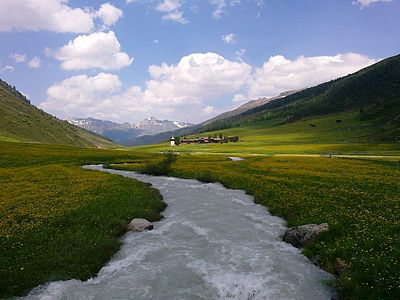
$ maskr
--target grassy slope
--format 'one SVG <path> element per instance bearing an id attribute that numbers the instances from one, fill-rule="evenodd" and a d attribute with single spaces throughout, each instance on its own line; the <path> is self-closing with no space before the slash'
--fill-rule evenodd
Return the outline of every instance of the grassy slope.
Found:
<path id="1" fill-rule="evenodd" d="M 267 103 L 236 116 L 223 119 L 204 126 L 200 129 L 201 132 L 241 126 L 245 127 L 268 120 L 278 123 L 288 123 L 305 118 L 349 111 L 362 111 L 361 118 L 374 124 L 374 130 L 368 134 L 373 141 L 379 140 L 389 142 L 400 141 L 400 54 L 386 59 L 350 75 L 331 81 Z"/>
<path id="2" fill-rule="evenodd" d="M 360 120 L 360 112 L 346 112 L 348 113 L 333 114 L 326 116 L 308 118 L 292 123 L 280 125 L 274 124 L 274 121 L 265 121 L 245 127 L 236 127 L 218 131 L 202 133 L 197 136 L 219 135 L 221 132 L 224 136 L 237 135 L 240 137 L 240 142 L 224 144 L 182 145 L 175 147 L 173 151 L 184 152 L 219 153 L 242 154 L 258 154 L 262 155 L 283 154 L 322 154 L 330 152 L 348 154 L 359 154 L 400 155 L 400 143 L 391 143 L 383 144 L 373 138 L 373 137 L 379 130 L 372 121 Z M 162 144 L 152 145 L 130 148 L 136 151 L 147 152 L 156 152 L 166 150 L 172 148 L 166 143 Z M 316 124 L 314 128 L 309 127 L 309 123 Z M 342 123 L 336 124 L 337 119 L 341 119 Z"/>
<path id="3" fill-rule="evenodd" d="M 0 141 L 10 141 L 31 142 L 53 144 L 62 144 L 83 147 L 116 148 L 115 144 L 101 137 L 79 128 L 71 125 L 64 121 L 59 120 L 24 101 L 12 94 L 0 84 Z"/>
<path id="4" fill-rule="evenodd" d="M 78 166 L 89 163 L 124 161 L 136 161 L 144 156 L 121 151 L 82 149 L 71 147 L 1 142 L 0 148 L 0 297 L 25 294 L 30 288 L 47 281 L 73 278 L 86 279 L 96 274 L 101 267 L 119 247 L 118 237 L 125 231 L 128 221 L 135 217 L 142 217 L 152 220 L 160 219 L 160 211 L 165 207 L 158 192 L 147 185 L 122 177 L 104 173 L 83 170 Z"/>
<path id="5" fill-rule="evenodd" d="M 172 170 L 168 175 L 190 178 L 196 178 L 207 182 L 214 181 L 220 182 L 230 188 L 243 189 L 255 196 L 256 202 L 267 206 L 271 213 L 284 217 L 288 222 L 288 227 L 303 224 L 329 222 L 330 231 L 304 250 L 306 255 L 310 257 L 321 255 L 321 266 L 334 274 L 334 260 L 339 256 L 348 266 L 347 270 L 338 277 L 337 286 L 343 299 L 400 299 L 400 180 L 400 169 L 399 161 L 389 162 L 352 159 L 332 159 L 320 157 L 278 157 L 249 157 L 243 161 L 233 162 L 223 156 L 193 155 L 180 155 L 178 160 L 172 165 Z M 143 170 L 145 164 L 139 162 L 118 167 L 123 169 Z"/>

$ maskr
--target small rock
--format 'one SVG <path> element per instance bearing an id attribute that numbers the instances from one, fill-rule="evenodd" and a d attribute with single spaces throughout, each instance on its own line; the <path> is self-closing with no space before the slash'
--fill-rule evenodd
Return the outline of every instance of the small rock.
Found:
<path id="1" fill-rule="evenodd" d="M 303 225 L 295 227 L 289 229 L 284 233 L 283 240 L 288 243 L 292 244 L 295 247 L 299 248 L 303 247 L 307 244 L 314 240 L 318 235 L 329 230 L 329 226 L 326 222 L 322 224 L 311 224 Z"/>
<path id="2" fill-rule="evenodd" d="M 134 219 L 129 223 L 128 228 L 129 230 L 134 231 L 141 232 L 145 230 L 152 230 L 153 228 L 153 227 L 152 223 L 151 223 L 145 219 L 139 218 L 135 218 L 137 219 Z"/>
<path id="3" fill-rule="evenodd" d="M 336 257 L 334 263 L 335 270 L 338 275 L 340 275 L 346 271 L 346 270 L 349 266 L 343 260 L 338 257 Z"/>

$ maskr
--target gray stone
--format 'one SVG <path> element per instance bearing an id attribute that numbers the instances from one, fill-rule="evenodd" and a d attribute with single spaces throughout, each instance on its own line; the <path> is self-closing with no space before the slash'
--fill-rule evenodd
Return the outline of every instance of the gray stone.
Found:
<path id="1" fill-rule="evenodd" d="M 284 233 L 283 240 L 288 243 L 292 244 L 295 247 L 300 248 L 311 242 L 320 234 L 329 230 L 329 226 L 326 222 L 322 224 L 311 224 L 303 225 L 295 227 L 289 229 Z"/>
<path id="2" fill-rule="evenodd" d="M 134 219 L 129 223 L 128 228 L 129 230 L 134 231 L 141 232 L 147 230 L 152 230 L 153 228 L 153 227 L 152 223 L 151 223 L 145 219 L 139 218 L 135 218 L 137 219 Z"/>

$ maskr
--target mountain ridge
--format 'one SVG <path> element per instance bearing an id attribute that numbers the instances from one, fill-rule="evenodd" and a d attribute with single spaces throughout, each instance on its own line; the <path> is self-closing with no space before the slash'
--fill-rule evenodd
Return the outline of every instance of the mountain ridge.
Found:
<path id="1" fill-rule="evenodd" d="M 122 144 L 139 137 L 148 135 L 152 135 L 192 126 L 193 124 L 175 121 L 165 120 L 158 119 L 154 117 L 149 117 L 134 123 L 120 123 L 92 118 L 69 118 L 66 120 L 70 123 L 105 137 L 117 143 Z"/>
<path id="2" fill-rule="evenodd" d="M 0 140 L 18 142 L 23 142 L 66 145 L 82 147 L 109 148 L 119 147 L 112 142 L 95 134 L 61 120 L 39 109 L 30 103 L 28 99 L 14 87 L 0 79 Z"/>

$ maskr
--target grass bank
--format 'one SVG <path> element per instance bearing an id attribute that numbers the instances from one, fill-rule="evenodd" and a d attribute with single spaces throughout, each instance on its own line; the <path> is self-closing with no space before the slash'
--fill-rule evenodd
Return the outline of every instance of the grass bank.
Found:
<path id="1" fill-rule="evenodd" d="M 334 261 L 339 257 L 347 266 L 344 272 L 338 275 L 337 286 L 343 299 L 400 299 L 400 162 L 360 159 L 284 156 L 258 157 L 248 157 L 243 161 L 231 161 L 224 156 L 208 155 L 179 155 L 178 160 L 173 163 L 168 175 L 187 178 L 195 178 L 208 182 L 219 181 L 229 188 L 243 189 L 254 196 L 257 203 L 267 206 L 270 212 L 286 219 L 289 227 L 302 224 L 328 222 L 331 230 L 314 243 L 303 250 L 309 258 L 320 255 L 320 266 L 331 273 L 335 273 Z M 143 160 L 117 168 L 132 170 L 144 170 L 147 166 Z"/>
<path id="2" fill-rule="evenodd" d="M 145 184 L 124 177 L 81 169 L 80 165 L 94 163 L 107 163 L 139 160 L 144 156 L 123 151 L 112 151 L 43 145 L 12 143 L 2 143 L 0 147 L 0 298 L 24 294 L 35 286 L 48 281 L 69 279 L 74 278 L 83 280 L 95 275 L 98 271 L 120 247 L 118 237 L 126 231 L 127 224 L 133 217 L 141 217 L 151 220 L 158 220 L 165 205 L 158 191 Z M 153 157 L 146 154 L 147 159 Z"/>

